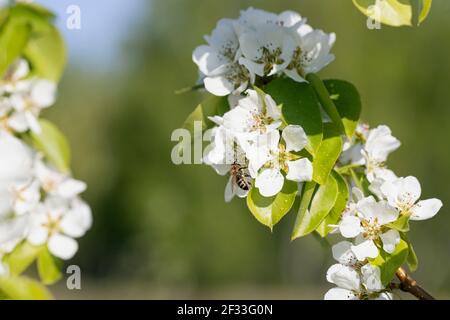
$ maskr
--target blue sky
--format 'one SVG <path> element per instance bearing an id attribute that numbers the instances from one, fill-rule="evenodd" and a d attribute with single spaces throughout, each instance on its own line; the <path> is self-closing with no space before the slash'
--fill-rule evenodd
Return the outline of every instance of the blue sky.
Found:
<path id="1" fill-rule="evenodd" d="M 70 64 L 81 64 L 86 67 L 90 68 L 94 67 L 102 69 L 114 64 L 120 56 L 120 52 L 123 42 L 132 30 L 134 29 L 135 23 L 141 16 L 142 9 L 147 5 L 149 0 L 37 0 L 34 1 L 49 8 L 58 15 L 57 23 L 66 40 L 69 50 L 69 60 Z M 69 15 L 65 12 L 70 5 L 78 5 L 81 11 L 81 30 L 69 30 L 66 26 L 66 21 Z"/>

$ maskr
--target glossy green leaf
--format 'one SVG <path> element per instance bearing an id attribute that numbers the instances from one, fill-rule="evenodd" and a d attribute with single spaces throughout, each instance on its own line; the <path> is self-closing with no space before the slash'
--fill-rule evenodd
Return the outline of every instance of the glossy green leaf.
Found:
<path id="1" fill-rule="evenodd" d="M 393 279 L 397 270 L 406 262 L 409 252 L 409 248 L 407 242 L 402 239 L 397 246 L 395 251 L 391 254 L 386 253 L 384 250 L 380 249 L 380 253 L 378 257 L 370 260 L 370 264 L 380 267 L 381 273 L 381 279 L 384 286 L 388 285 Z"/>
<path id="2" fill-rule="evenodd" d="M 417 270 L 419 263 L 418 258 L 411 242 L 408 238 L 406 233 L 401 233 L 401 237 L 408 245 L 409 250 L 408 254 L 407 261 L 406 261 L 411 272 L 415 272 Z"/>
<path id="3" fill-rule="evenodd" d="M 37 76 L 57 82 L 62 76 L 66 63 L 66 50 L 63 38 L 59 32 L 55 27 L 51 26 L 47 32 L 38 34 L 32 37 L 28 43 L 24 51 L 24 55 L 30 62 L 33 67 L 33 73 Z"/>
<path id="4" fill-rule="evenodd" d="M 21 274 L 34 262 L 41 251 L 43 247 L 39 246 L 34 246 L 25 241 L 16 247 L 17 248 L 11 253 L 5 256 L 4 261 L 8 266 L 9 270 L 11 274 L 16 276 Z"/>
<path id="5" fill-rule="evenodd" d="M 325 80 L 324 83 L 331 97 L 335 104 L 344 126 L 347 137 L 352 138 L 356 130 L 358 122 L 360 118 L 362 108 L 361 99 L 359 94 L 355 86 L 348 82 L 340 80 Z"/>
<path id="6" fill-rule="evenodd" d="M 319 186 L 313 197 L 309 210 L 303 210 L 299 215 L 295 224 L 292 239 L 294 239 L 305 236 L 311 233 L 319 227 L 321 223 L 334 207 L 338 196 L 338 185 L 333 176 L 330 176 L 326 184 Z"/>
<path id="7" fill-rule="evenodd" d="M 343 177 L 339 174 L 333 170 L 332 175 L 336 181 L 338 189 L 338 193 L 336 201 L 334 206 L 330 213 L 328 214 L 317 229 L 317 232 L 323 237 L 327 236 L 332 230 L 332 228 L 328 226 L 338 224 L 341 218 L 342 214 L 346 207 L 348 202 L 349 196 L 349 189 L 347 183 Z"/>
<path id="8" fill-rule="evenodd" d="M 419 24 L 423 22 L 429 14 L 433 0 L 386 0 L 382 1 L 370 0 L 353 0 L 354 5 L 365 15 L 381 23 L 392 26 L 412 26 L 413 24 Z M 414 16 L 418 17 L 416 22 L 414 23 Z"/>
<path id="9" fill-rule="evenodd" d="M 8 68 L 16 59 L 20 57 L 24 49 L 28 42 L 31 33 L 31 29 L 29 25 L 22 21 L 9 17 L 7 21 L 0 30 L 0 77 L 6 72 Z"/>
<path id="10" fill-rule="evenodd" d="M 65 172 L 69 171 L 70 167 L 70 148 L 67 140 L 65 137 L 57 127 L 49 121 L 41 119 L 39 122 L 41 127 L 41 133 L 38 134 L 34 133 L 30 133 L 31 139 L 33 144 L 35 148 L 43 153 L 47 160 L 53 164 L 58 169 Z"/>
<path id="11" fill-rule="evenodd" d="M 252 188 L 247 197 L 247 204 L 250 211 L 259 222 L 271 229 L 290 211 L 295 201 L 298 188 L 298 183 L 287 180 L 285 181 L 283 188 L 281 192 L 275 196 L 268 198 L 261 195 L 256 187 Z"/>
<path id="12" fill-rule="evenodd" d="M 306 83 L 298 83 L 290 79 L 279 78 L 273 81 L 265 87 L 265 92 L 271 96 L 277 104 L 282 106 L 282 112 L 285 123 L 302 126 L 308 137 L 308 144 L 306 149 L 314 156 L 321 143 L 323 134 L 323 129 L 319 103 L 314 91 L 310 85 Z"/>
<path id="13" fill-rule="evenodd" d="M 55 283 L 62 278 L 61 267 L 61 261 L 56 258 L 51 254 L 47 248 L 45 248 L 39 253 L 37 262 L 38 272 L 41 279 L 42 283 L 46 285 L 50 285 Z"/>
<path id="14" fill-rule="evenodd" d="M 410 217 L 409 215 L 401 215 L 395 222 L 388 224 L 388 227 L 399 231 L 400 232 L 408 232 L 410 229 L 409 223 Z"/>
<path id="15" fill-rule="evenodd" d="M 317 152 L 313 162 L 313 180 L 320 184 L 325 184 L 329 176 L 339 157 L 342 150 L 343 143 L 339 131 L 335 129 L 334 125 L 330 123 L 326 123 L 324 126 L 324 133 L 323 140 Z"/>
<path id="16" fill-rule="evenodd" d="M 34 280 L 30 279 L 26 277 L 0 277 L 0 291 L 10 299 L 15 300 L 49 300 L 54 299 L 50 293 L 47 288 L 40 283 Z"/>

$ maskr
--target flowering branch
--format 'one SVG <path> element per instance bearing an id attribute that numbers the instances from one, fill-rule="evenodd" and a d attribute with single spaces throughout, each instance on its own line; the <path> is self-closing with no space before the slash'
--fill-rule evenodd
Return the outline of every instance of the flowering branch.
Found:
<path id="1" fill-rule="evenodd" d="M 425 290 L 420 286 L 417 283 L 414 279 L 409 276 L 403 268 L 399 268 L 396 273 L 397 278 L 399 279 L 400 283 L 399 289 L 405 292 L 407 292 L 413 295 L 420 300 L 434 300 L 436 299 L 432 296 Z"/>

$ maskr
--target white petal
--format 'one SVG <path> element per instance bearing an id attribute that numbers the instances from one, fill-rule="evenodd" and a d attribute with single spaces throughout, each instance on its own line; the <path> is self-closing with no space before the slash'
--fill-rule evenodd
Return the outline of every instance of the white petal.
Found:
<path id="1" fill-rule="evenodd" d="M 352 291 L 340 288 L 334 288 L 330 289 L 326 294 L 325 293 L 324 300 L 358 300 L 357 297 Z"/>
<path id="2" fill-rule="evenodd" d="M 294 161 L 288 161 L 287 163 L 289 171 L 288 172 L 286 178 L 289 180 L 297 182 L 312 181 L 313 169 L 312 163 L 307 159 L 305 158 Z"/>
<path id="3" fill-rule="evenodd" d="M 295 125 L 289 125 L 283 130 L 282 135 L 282 137 L 284 140 L 286 144 L 286 151 L 290 152 L 291 151 L 297 152 L 303 150 L 306 146 L 308 142 L 308 140 L 306 134 L 304 130 L 301 126 Z"/>
<path id="4" fill-rule="evenodd" d="M 394 252 L 397 246 L 400 242 L 400 235 L 398 231 L 393 229 L 390 230 L 380 235 L 383 245 L 383 250 L 388 253 L 391 254 Z"/>
<path id="5" fill-rule="evenodd" d="M 437 199 L 429 199 L 427 200 L 419 201 L 411 210 L 412 214 L 410 219 L 416 221 L 418 221 L 430 219 L 435 216 L 442 207 L 443 205 L 441 200 Z"/>
<path id="6" fill-rule="evenodd" d="M 400 147 L 400 141 L 393 137 L 390 129 L 386 126 L 380 126 L 370 131 L 365 145 L 365 149 L 369 155 L 370 158 L 376 161 L 381 163 L 386 161 L 389 154 L 394 151 Z"/>
<path id="7" fill-rule="evenodd" d="M 73 238 L 77 238 L 82 237 L 91 226 L 92 224 L 92 214 L 89 206 L 81 201 L 76 201 L 74 207 L 68 212 L 64 215 L 60 223 L 60 227 L 63 232 L 67 235 Z"/>
<path id="8" fill-rule="evenodd" d="M 78 243 L 73 239 L 69 237 L 56 233 L 49 238 L 48 244 L 48 248 L 51 253 L 55 256 L 64 260 L 69 260 L 74 256 L 78 249 Z"/>
<path id="9" fill-rule="evenodd" d="M 265 197 L 270 197 L 274 196 L 279 193 L 282 189 L 284 184 L 284 177 L 278 169 L 265 169 L 256 177 L 255 181 L 255 185 L 259 190 L 260 194 Z"/>
<path id="10" fill-rule="evenodd" d="M 358 211 L 363 215 L 365 219 L 372 223 L 377 219 L 379 225 L 384 225 L 396 221 L 399 215 L 398 210 L 390 205 L 384 201 L 374 203 L 369 202 L 362 204 L 358 204 Z"/>
<path id="11" fill-rule="evenodd" d="M 371 264 L 365 264 L 361 269 L 362 276 L 362 280 L 363 284 L 368 291 L 371 292 L 376 292 L 380 291 L 384 289 L 384 287 L 381 281 L 381 272 L 379 267 L 370 265 Z"/>
<path id="12" fill-rule="evenodd" d="M 197 65 L 199 69 L 204 75 L 208 76 L 213 71 L 224 63 L 219 58 L 219 53 L 215 49 L 210 46 L 203 45 L 196 48 L 193 53 L 192 58 Z"/>
<path id="13" fill-rule="evenodd" d="M 18 239 L 22 239 L 24 236 L 28 226 L 29 220 L 28 216 L 21 216 L 10 219 L 5 219 L 0 220 L 0 245 Z"/>
<path id="14" fill-rule="evenodd" d="M 57 192 L 61 197 L 69 199 L 72 198 L 85 191 L 87 186 L 84 182 L 68 178 L 70 179 L 67 179 L 58 186 L 58 190 Z"/>
<path id="15" fill-rule="evenodd" d="M 328 269 L 327 274 L 327 281 L 331 283 L 335 284 L 339 287 L 344 289 L 358 291 L 360 287 L 360 277 L 358 273 L 354 268 L 339 264 L 335 264 Z"/>
<path id="16" fill-rule="evenodd" d="M 339 230 L 342 236 L 346 238 L 353 238 L 360 234 L 362 229 L 361 228 L 361 222 L 359 218 L 354 216 L 344 216 L 342 220 L 339 225 Z"/>
<path id="17" fill-rule="evenodd" d="M 233 187 L 232 179 L 230 176 L 230 179 L 229 179 L 225 189 L 225 202 L 227 202 L 227 203 L 231 202 L 235 195 L 235 190 L 233 190 Z M 235 189 L 237 187 L 235 186 L 234 186 Z"/>
<path id="18" fill-rule="evenodd" d="M 219 96 L 226 96 L 230 94 L 234 91 L 234 84 L 232 83 L 224 77 L 218 76 L 214 77 L 206 77 L 204 80 L 205 89 L 214 95 Z"/>
<path id="19" fill-rule="evenodd" d="M 45 80 L 36 80 L 33 84 L 31 94 L 31 98 L 34 103 L 41 108 L 45 108 L 53 105 L 56 99 L 56 93 L 57 87 L 55 83 L 51 81 Z"/>
<path id="20" fill-rule="evenodd" d="M 367 258 L 375 258 L 377 257 L 379 253 L 378 249 L 372 240 L 367 240 L 357 245 L 352 245 L 352 250 L 355 255 L 359 261 L 363 261 Z"/>
<path id="21" fill-rule="evenodd" d="M 47 228 L 46 228 L 42 226 L 37 226 L 33 228 L 32 228 L 27 237 L 27 240 L 32 244 L 36 246 L 38 246 L 44 244 L 47 240 L 49 234 Z"/>
<path id="22" fill-rule="evenodd" d="M 351 250 L 352 243 L 347 241 L 342 241 L 332 247 L 332 250 L 333 258 L 337 261 L 342 264 L 351 266 L 352 265 L 356 264 L 357 262 L 356 256 L 354 254 Z"/>

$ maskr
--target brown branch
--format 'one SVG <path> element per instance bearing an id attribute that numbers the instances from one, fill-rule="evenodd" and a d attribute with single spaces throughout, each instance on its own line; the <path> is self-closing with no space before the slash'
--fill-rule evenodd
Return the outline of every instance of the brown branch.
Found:
<path id="1" fill-rule="evenodd" d="M 417 284 L 417 283 L 414 279 L 409 276 L 403 268 L 399 268 L 396 273 L 397 278 L 400 280 L 400 285 L 399 287 L 401 291 L 407 292 L 413 295 L 420 300 L 434 300 L 436 299 L 432 296 Z"/>

